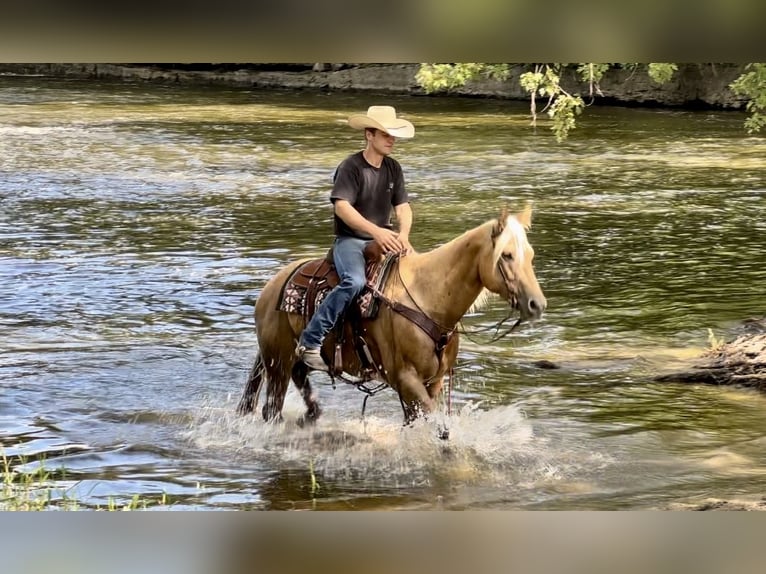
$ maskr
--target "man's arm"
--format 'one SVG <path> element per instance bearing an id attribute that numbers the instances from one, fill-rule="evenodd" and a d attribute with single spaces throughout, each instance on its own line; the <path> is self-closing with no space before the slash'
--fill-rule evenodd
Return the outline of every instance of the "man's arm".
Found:
<path id="1" fill-rule="evenodd" d="M 412 226 L 413 216 L 411 208 L 409 203 L 403 203 L 394 207 L 395 212 L 399 228 L 399 240 L 402 244 L 403 249 L 408 253 L 415 251 L 409 241 L 409 234 Z"/>
<path id="2" fill-rule="evenodd" d="M 396 252 L 404 250 L 404 246 L 398 237 L 398 234 L 388 229 L 380 227 L 364 218 L 348 201 L 340 199 L 336 199 L 334 203 L 334 210 L 336 215 L 345 222 L 348 226 L 357 231 L 369 235 L 383 248 L 384 252 Z M 411 214 L 410 216 L 410 226 L 411 224 Z"/>

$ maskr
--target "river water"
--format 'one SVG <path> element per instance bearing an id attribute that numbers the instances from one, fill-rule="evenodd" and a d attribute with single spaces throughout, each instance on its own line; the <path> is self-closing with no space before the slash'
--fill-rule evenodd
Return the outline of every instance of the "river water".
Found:
<path id="1" fill-rule="evenodd" d="M 766 398 L 757 392 L 739 388 L 651 382 L 653 375 L 675 369 L 707 348 L 709 335 L 726 340 L 741 332 L 743 320 L 766 313 L 766 139 L 746 135 L 739 112 L 588 108 L 568 141 L 558 145 L 545 127 L 531 128 L 525 104 L 491 100 L 249 90 L 2 76 L 0 86 L 0 275 L 6 291 L 0 300 L 0 440 L 5 456 L 26 460 L 20 471 L 44 464 L 57 486 L 87 508 L 132 498 L 165 499 L 178 509 L 634 509 L 678 507 L 711 498 L 757 500 L 766 490 Z M 295 427 L 303 406 L 294 388 L 288 393 L 284 425 L 265 425 L 258 417 L 238 417 L 233 413 L 257 347 L 251 309 L 263 285 L 282 265 L 298 257 L 322 254 L 331 241 L 330 184 L 335 165 L 362 145 L 362 135 L 344 125 L 345 116 L 382 102 L 393 104 L 418 127 L 415 140 L 397 142 L 395 153 L 405 170 L 415 216 L 412 244 L 423 252 L 496 215 L 504 204 L 520 208 L 531 200 L 535 210 L 530 239 L 536 250 L 536 272 L 550 304 L 545 319 L 495 343 L 488 332 L 463 339 L 452 402 L 450 443 L 437 440 L 432 423 L 402 430 L 399 402 L 390 389 L 369 400 L 365 421 L 360 420 L 363 395 L 349 386 L 332 389 L 322 374 L 315 379 L 326 414 L 314 431 Z M 497 300 L 464 321 L 467 331 L 488 327 L 505 315 Z M 554 371 L 533 366 L 543 358 L 561 366 Z"/>

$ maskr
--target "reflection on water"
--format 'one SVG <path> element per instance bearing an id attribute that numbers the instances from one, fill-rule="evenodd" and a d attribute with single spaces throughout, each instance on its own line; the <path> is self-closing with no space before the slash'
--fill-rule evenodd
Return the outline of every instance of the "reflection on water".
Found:
<path id="1" fill-rule="evenodd" d="M 0 305 L 0 446 L 8 456 L 23 455 L 28 469 L 41 461 L 86 504 L 102 504 L 108 498 L 167 493 L 177 508 L 652 508 L 709 497 L 758 496 L 764 489 L 765 398 L 753 391 L 651 383 L 652 375 L 685 362 L 707 346 L 708 329 L 725 338 L 737 333 L 743 319 L 763 315 L 766 140 L 745 135 L 739 113 L 590 108 L 568 142 L 558 145 L 544 128 L 529 128 L 525 104 L 473 99 L 385 97 L 419 127 L 415 140 L 396 142 L 415 210 L 414 246 L 425 251 L 496 215 L 503 206 L 534 202 L 533 242 L 538 275 L 550 304 L 545 318 L 494 344 L 483 329 L 505 317 L 500 301 L 466 319 L 448 445 L 436 439 L 431 424 L 401 430 L 401 410 L 391 390 L 371 399 L 366 422 L 359 421 L 362 397 L 351 388 L 332 389 L 317 375 L 326 417 L 315 430 L 299 430 L 300 399 L 290 391 L 285 425 L 270 426 L 232 414 L 256 347 L 251 307 L 265 281 L 288 260 L 323 253 L 331 239 L 329 188 L 336 163 L 361 146 L 361 135 L 343 125 L 346 115 L 364 109 L 376 98 L 362 94 L 313 94 L 0 77 L 0 274 L 9 292 Z M 533 365 L 544 358 L 561 368 L 545 371 Z"/>

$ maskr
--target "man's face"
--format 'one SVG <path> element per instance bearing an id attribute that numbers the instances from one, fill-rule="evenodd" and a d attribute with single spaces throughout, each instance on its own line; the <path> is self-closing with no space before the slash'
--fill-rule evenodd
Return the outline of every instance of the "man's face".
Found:
<path id="1" fill-rule="evenodd" d="M 395 137 L 377 129 L 367 133 L 367 139 L 374 151 L 384 156 L 388 156 L 392 152 L 395 140 Z"/>

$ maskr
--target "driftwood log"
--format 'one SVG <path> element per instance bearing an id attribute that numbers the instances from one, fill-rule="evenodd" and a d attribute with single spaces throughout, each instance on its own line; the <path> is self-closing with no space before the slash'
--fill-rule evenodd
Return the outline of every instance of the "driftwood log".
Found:
<path id="1" fill-rule="evenodd" d="M 688 370 L 657 376 L 653 380 L 663 382 L 677 382 L 706 383 L 722 385 L 737 385 L 755 388 L 766 392 L 766 319 L 751 319 L 745 322 L 745 332 L 732 341 L 717 345 L 704 353 Z"/>

